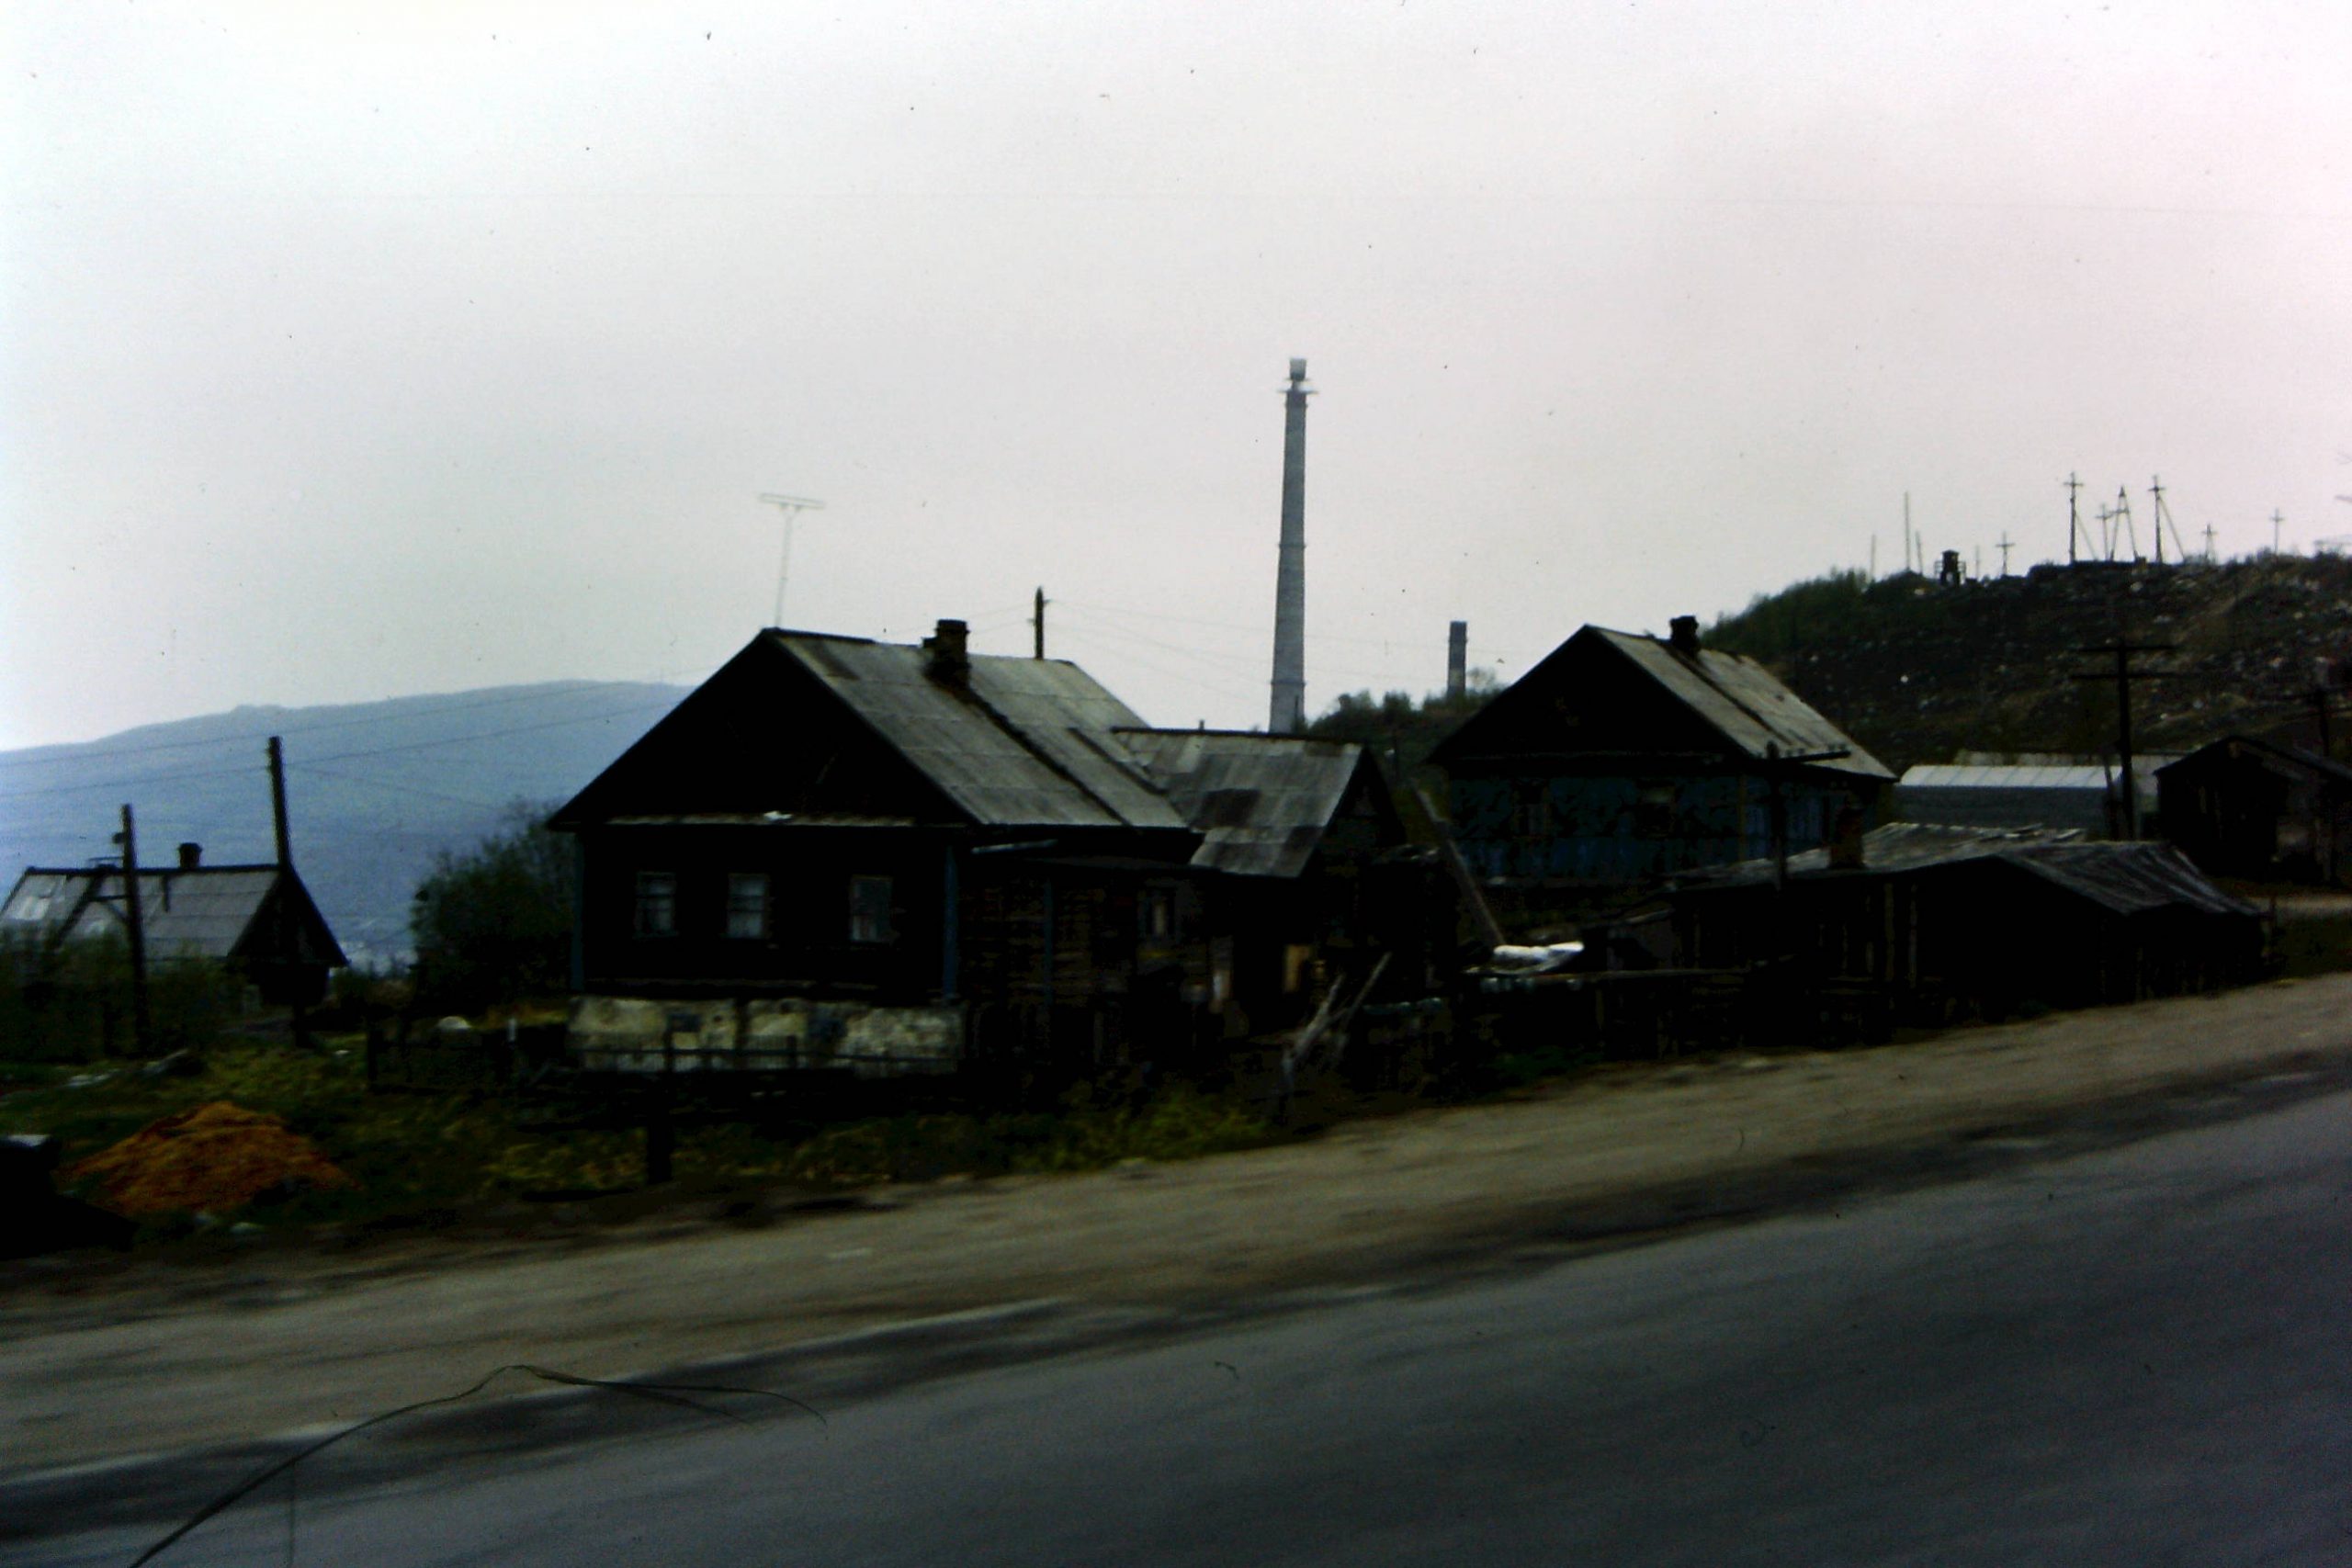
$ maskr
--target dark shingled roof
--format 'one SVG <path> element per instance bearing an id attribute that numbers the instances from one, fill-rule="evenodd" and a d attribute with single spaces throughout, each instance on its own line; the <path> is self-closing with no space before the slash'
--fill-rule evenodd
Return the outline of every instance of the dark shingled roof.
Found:
<path id="1" fill-rule="evenodd" d="M 1585 628 L 1617 649 L 1748 756 L 1763 761 L 1774 746 L 1783 757 L 1844 750 L 1847 755 L 1813 764 L 1825 769 L 1890 780 L 1893 773 L 1752 659 L 1703 647 L 1692 653 L 1677 650 L 1662 638 L 1598 627 Z"/>
<path id="2" fill-rule="evenodd" d="M 1015 829 L 1128 829 L 1200 834 L 1193 866 L 1241 875 L 1295 876 L 1305 870 L 1368 754 L 1353 742 L 1252 733 L 1155 730 L 1079 667 L 1062 660 L 972 654 L 958 679 L 935 674 L 926 648 L 771 628 L 753 641 L 784 651 L 978 827 Z M 891 826 L 906 819 L 832 813 L 662 811 L 640 789 L 627 812 L 574 818 L 573 807 L 597 795 L 594 783 L 554 818 L 560 827 L 594 820 L 646 825 Z M 634 750 L 662 744 L 660 727 Z"/>

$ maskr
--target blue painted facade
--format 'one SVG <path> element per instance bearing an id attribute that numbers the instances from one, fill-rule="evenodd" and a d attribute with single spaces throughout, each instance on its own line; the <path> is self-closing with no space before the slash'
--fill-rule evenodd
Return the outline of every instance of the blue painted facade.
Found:
<path id="1" fill-rule="evenodd" d="M 1454 779 L 1450 791 L 1455 837 L 1474 875 L 1486 879 L 1634 882 L 1704 866 L 1761 857 L 1771 852 L 1770 786 L 1760 779 L 1734 773 L 1636 776 L 1496 774 Z M 1826 842 L 1840 810 L 1856 800 L 1851 790 L 1792 781 L 1783 785 L 1789 844 L 1799 851 Z"/>

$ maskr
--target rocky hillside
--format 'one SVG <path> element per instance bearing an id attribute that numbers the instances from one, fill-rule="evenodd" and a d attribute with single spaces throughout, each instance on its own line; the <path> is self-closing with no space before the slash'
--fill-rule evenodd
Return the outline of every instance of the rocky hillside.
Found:
<path id="1" fill-rule="evenodd" d="M 1719 621 L 1707 634 L 1713 645 L 1755 655 L 1893 768 L 1950 759 L 1956 750 L 2097 752 L 2112 749 L 2116 730 L 2113 681 L 2077 682 L 2075 674 L 2112 671 L 2113 661 L 2071 651 L 2116 639 L 2177 644 L 2177 652 L 2135 657 L 2134 667 L 2172 671 L 2171 678 L 2133 686 L 2135 743 L 2149 750 L 2185 750 L 2233 731 L 2315 743 L 2311 692 L 2324 679 L 2341 703 L 2352 671 L 2352 558 L 2276 556 L 2214 565 L 2038 567 L 2026 575 L 1941 586 L 1911 573 L 1870 583 L 1858 572 L 1802 582 Z M 2337 719 L 2336 755 L 2346 754 L 2352 722 Z"/>

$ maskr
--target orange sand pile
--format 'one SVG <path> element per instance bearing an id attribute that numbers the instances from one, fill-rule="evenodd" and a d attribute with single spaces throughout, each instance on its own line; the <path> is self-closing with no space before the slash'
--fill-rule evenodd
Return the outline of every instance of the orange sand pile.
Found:
<path id="1" fill-rule="evenodd" d="M 218 1100 L 160 1119 L 126 1139 L 67 1169 L 68 1179 L 99 1179 L 107 1206 L 129 1217 L 178 1211 L 223 1213 L 240 1208 L 276 1188 L 303 1186 L 320 1188 L 353 1185 L 351 1178 L 324 1158 L 309 1140 L 288 1131 L 280 1118 Z"/>

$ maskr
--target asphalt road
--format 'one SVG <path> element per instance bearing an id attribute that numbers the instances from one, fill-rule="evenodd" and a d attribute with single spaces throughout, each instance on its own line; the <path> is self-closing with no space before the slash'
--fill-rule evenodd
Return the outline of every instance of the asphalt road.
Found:
<path id="1" fill-rule="evenodd" d="M 2352 1096 L 2332 1093 L 2260 1114 L 2105 1150 L 1815 1212 L 1375 1291 L 883 1388 L 805 1414 L 735 1400 L 749 1425 L 692 1421 L 628 1438 L 514 1453 L 417 1451 L 406 1477 L 333 1484 L 330 1468 L 375 1436 L 322 1456 L 292 1508 L 282 1480 L 186 1538 L 161 1562 L 673 1564 L 1298 1563 L 2352 1563 Z M 7 1545 L 9 1562 L 126 1563 L 163 1531 L 91 1509 L 66 1535 Z"/>

